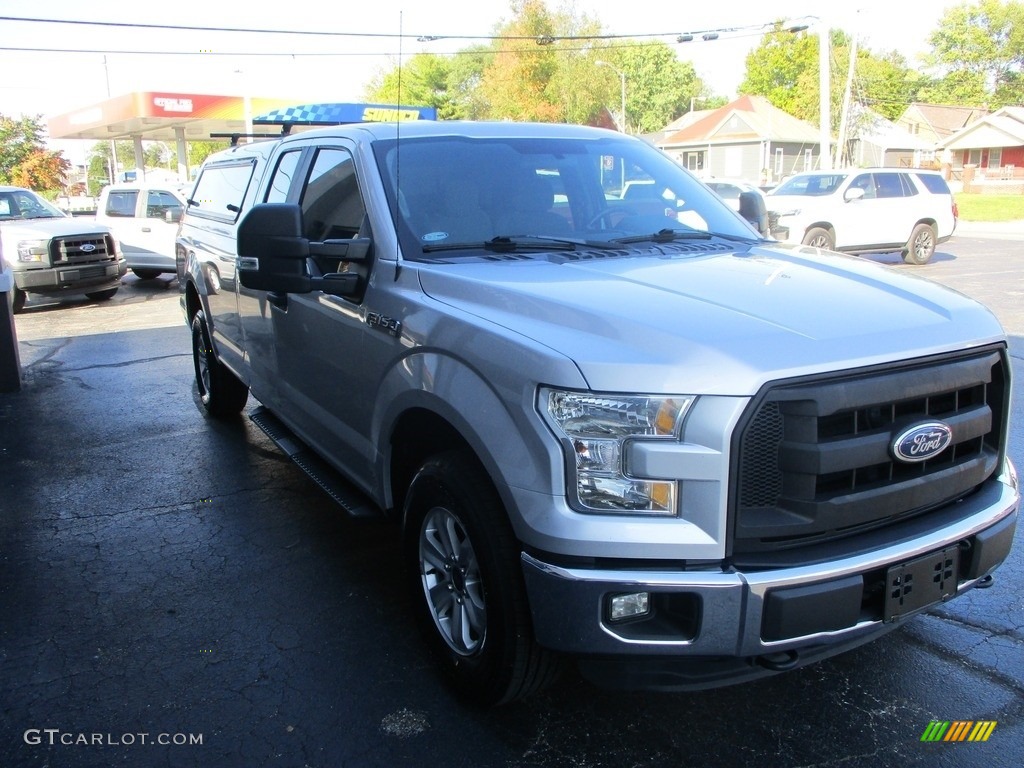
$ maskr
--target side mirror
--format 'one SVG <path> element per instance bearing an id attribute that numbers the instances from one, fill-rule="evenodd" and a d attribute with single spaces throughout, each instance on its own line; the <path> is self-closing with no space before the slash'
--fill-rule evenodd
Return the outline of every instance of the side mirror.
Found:
<path id="1" fill-rule="evenodd" d="M 864 198 L 865 192 L 863 188 L 850 188 L 845 191 L 844 196 L 845 201 L 848 202 Z"/>
<path id="2" fill-rule="evenodd" d="M 746 220 L 763 236 L 768 236 L 768 216 L 766 204 L 762 195 L 752 191 L 744 191 L 739 194 L 738 202 L 740 215 Z"/>
<path id="3" fill-rule="evenodd" d="M 267 203 L 254 206 L 240 221 L 237 234 L 238 280 L 245 288 L 281 293 L 309 293 L 315 290 L 339 296 L 353 295 L 358 288 L 359 275 L 334 273 L 315 277 L 310 275 L 305 261 L 312 256 L 330 257 L 352 261 L 366 260 L 370 243 L 369 239 L 333 240 L 312 243 L 302 235 L 302 210 L 297 204 Z"/>
<path id="4" fill-rule="evenodd" d="M 164 216 L 166 222 L 173 224 L 178 223 L 182 217 L 182 208 L 170 208 L 165 211 Z"/>

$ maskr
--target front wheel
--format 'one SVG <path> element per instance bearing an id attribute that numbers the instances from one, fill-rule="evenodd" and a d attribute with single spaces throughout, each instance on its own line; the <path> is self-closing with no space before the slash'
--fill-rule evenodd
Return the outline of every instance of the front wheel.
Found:
<path id="1" fill-rule="evenodd" d="M 151 269 L 133 268 L 132 271 L 140 280 L 149 280 L 156 279 L 161 274 L 159 270 Z"/>
<path id="2" fill-rule="evenodd" d="M 813 227 L 806 232 L 801 244 L 826 250 L 833 250 L 835 245 L 832 233 L 827 229 L 820 227 Z"/>
<path id="3" fill-rule="evenodd" d="M 10 299 L 12 313 L 17 314 L 22 312 L 26 304 L 27 296 L 26 292 L 14 286 L 12 289 Z"/>
<path id="4" fill-rule="evenodd" d="M 237 415 L 244 407 L 248 397 L 248 387 L 217 359 L 212 347 L 211 336 L 204 312 L 200 310 L 194 316 L 191 324 L 193 357 L 196 381 L 200 399 L 205 409 L 212 415 L 219 418 L 225 418 Z"/>
<path id="5" fill-rule="evenodd" d="M 906 247 L 901 254 L 906 264 L 923 265 L 929 262 L 935 252 L 936 244 L 936 236 L 934 230 L 930 224 L 920 223 L 915 226 Z"/>
<path id="6" fill-rule="evenodd" d="M 538 645 L 534 639 L 520 563 L 520 550 L 497 492 L 475 458 L 463 451 L 451 451 L 427 460 L 413 479 L 405 506 L 405 547 L 415 611 L 428 642 L 457 690 L 478 704 L 492 706 L 520 699 L 545 687 L 558 676 L 558 657 Z"/>
<path id="7" fill-rule="evenodd" d="M 118 289 L 117 287 L 100 291 L 85 293 L 85 296 L 90 299 L 96 301 L 106 301 L 112 298 L 117 293 Z"/>

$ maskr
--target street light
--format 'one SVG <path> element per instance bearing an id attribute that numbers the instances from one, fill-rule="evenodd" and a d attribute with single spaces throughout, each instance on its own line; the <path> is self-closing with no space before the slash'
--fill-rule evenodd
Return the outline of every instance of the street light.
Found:
<path id="1" fill-rule="evenodd" d="M 621 121 L 619 127 L 620 132 L 625 133 L 626 131 L 626 74 L 609 63 L 602 60 L 598 60 L 594 63 L 598 66 L 603 66 L 611 69 L 619 75 L 621 88 L 620 93 L 620 109 Z"/>

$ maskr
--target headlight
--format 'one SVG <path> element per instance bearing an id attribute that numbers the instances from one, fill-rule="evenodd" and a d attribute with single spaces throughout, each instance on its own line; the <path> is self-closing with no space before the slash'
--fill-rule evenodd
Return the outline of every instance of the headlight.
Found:
<path id="1" fill-rule="evenodd" d="M 541 408 L 551 426 L 563 441 L 567 456 L 567 466 L 570 477 L 570 501 L 573 507 L 585 512 L 670 515 L 676 514 L 676 481 L 630 477 L 623 460 L 626 441 L 642 439 L 672 439 L 678 436 L 681 422 L 695 399 L 690 396 L 665 397 L 661 396 L 613 395 L 541 389 Z"/>
<path id="2" fill-rule="evenodd" d="M 17 245 L 18 259 L 21 262 L 42 262 L 46 261 L 48 250 L 49 240 L 44 239 L 42 240 L 27 240 L 19 241 Z"/>

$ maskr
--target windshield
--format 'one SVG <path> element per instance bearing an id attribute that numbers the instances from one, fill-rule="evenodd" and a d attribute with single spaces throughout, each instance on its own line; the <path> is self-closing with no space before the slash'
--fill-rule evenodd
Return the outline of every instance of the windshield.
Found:
<path id="1" fill-rule="evenodd" d="M 448 136 L 402 140 L 399 154 L 394 141 L 379 141 L 373 146 L 406 257 L 416 258 L 443 250 L 446 256 L 477 252 L 496 243 L 504 250 L 514 250 L 517 245 L 543 251 L 543 240 L 599 246 L 603 244 L 644 241 L 643 235 L 665 237 L 665 231 L 714 233 L 733 238 L 758 238 L 734 212 L 690 174 L 658 150 L 638 140 L 623 138 L 473 138 Z"/>
<path id="2" fill-rule="evenodd" d="M 811 196 L 822 196 L 830 194 L 836 191 L 846 177 L 846 174 L 817 174 L 797 175 L 787 180 L 771 191 L 770 195 Z"/>
<path id="3" fill-rule="evenodd" d="M 0 191 L 0 221 L 24 219 L 53 218 L 64 218 L 65 214 L 57 208 L 35 193 L 28 190 L 17 189 L 13 190 Z"/>

